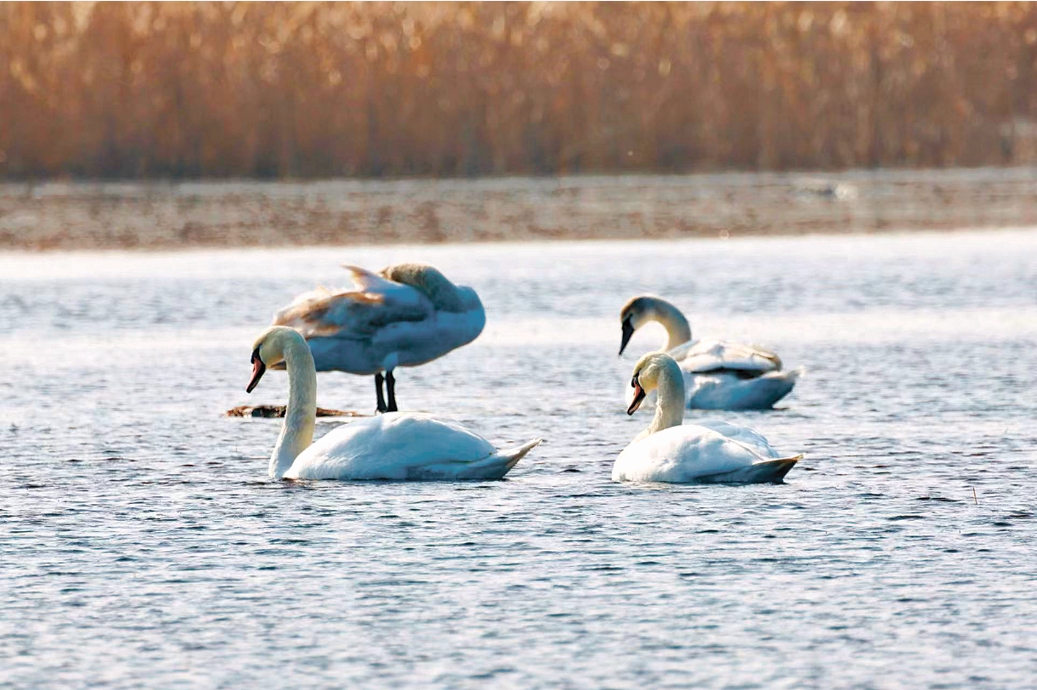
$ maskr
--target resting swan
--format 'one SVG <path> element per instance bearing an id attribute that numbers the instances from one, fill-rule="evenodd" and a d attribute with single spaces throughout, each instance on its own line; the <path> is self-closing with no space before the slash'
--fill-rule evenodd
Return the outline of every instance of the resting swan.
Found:
<path id="1" fill-rule="evenodd" d="M 255 342 L 251 358 L 253 373 L 246 389 L 250 394 L 268 367 L 285 362 L 289 380 L 289 399 L 282 430 L 270 459 L 269 476 L 275 479 L 405 480 L 485 480 L 500 479 L 541 440 L 537 439 L 517 447 L 498 451 L 485 439 L 455 424 L 438 420 L 425 415 L 396 412 L 360 420 L 338 427 L 313 443 L 316 403 L 316 371 L 311 351 L 301 334 L 289 327 L 273 326 L 264 331 Z"/>
<path id="2" fill-rule="evenodd" d="M 649 391 L 658 390 L 658 401 L 655 416 L 650 426 L 635 438 L 618 456 L 612 471 L 612 481 L 691 483 L 778 483 L 803 456 L 781 457 L 760 434 L 748 428 L 720 421 L 683 426 L 684 400 L 684 385 L 682 373 L 674 359 L 665 353 L 648 353 L 635 364 L 631 381 L 634 397 L 626 413 L 633 415 Z"/>
<path id="3" fill-rule="evenodd" d="M 343 266 L 353 274 L 354 289 L 329 289 L 321 287 L 298 296 L 292 303 L 275 314 L 273 324 L 294 327 L 308 340 L 317 371 L 335 370 L 361 375 L 375 375 L 377 412 L 397 411 L 393 370 L 398 366 L 409 367 L 424 364 L 474 340 L 485 326 L 485 311 L 473 288 L 455 285 L 434 267 L 413 263 L 390 265 L 377 274 L 352 266 Z M 384 382 L 388 401 L 382 396 Z"/>
<path id="4" fill-rule="evenodd" d="M 802 370 L 782 370 L 782 362 L 776 354 L 758 347 L 714 340 L 692 341 L 690 324 L 679 309 L 665 300 L 649 296 L 641 296 L 630 300 L 621 310 L 622 338 L 619 354 L 623 353 L 633 333 L 642 326 L 653 321 L 663 324 L 669 337 L 663 350 L 676 360 L 684 375 L 687 396 L 686 407 L 694 409 L 722 409 L 733 410 L 770 408 L 793 389 Z"/>

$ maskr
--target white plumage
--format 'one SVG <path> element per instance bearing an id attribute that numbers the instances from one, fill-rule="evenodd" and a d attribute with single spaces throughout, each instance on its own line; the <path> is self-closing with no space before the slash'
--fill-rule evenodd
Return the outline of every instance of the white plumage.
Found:
<path id="1" fill-rule="evenodd" d="M 485 312 L 476 292 L 468 287 L 456 286 L 434 267 L 418 264 L 398 264 L 385 268 L 378 275 L 354 266 L 345 266 L 352 274 L 354 285 L 351 289 L 318 288 L 298 296 L 293 302 L 276 313 L 272 323 L 296 329 L 308 342 L 318 371 L 336 370 L 361 375 L 375 375 L 379 411 L 396 410 L 393 373 L 394 368 L 417 366 L 438 358 L 478 337 L 485 324 Z M 382 371 L 387 373 L 389 403 L 385 405 L 382 398 Z"/>
<path id="2" fill-rule="evenodd" d="M 316 407 L 316 372 L 311 352 L 301 334 L 288 327 L 272 326 L 256 340 L 252 354 L 253 374 L 247 389 L 251 393 L 268 366 L 284 362 L 289 376 L 289 398 L 283 427 L 270 459 L 269 476 L 276 479 L 403 480 L 483 480 L 500 479 L 527 453 L 539 443 L 540 438 L 506 450 L 497 450 L 486 440 L 454 423 L 435 419 L 424 414 L 392 413 L 351 422 L 335 429 L 313 444 Z"/>
<path id="3" fill-rule="evenodd" d="M 282 476 L 286 479 L 413 480 L 437 480 L 500 479 L 531 449 L 540 442 L 536 440 L 514 448 L 498 451 L 485 439 L 454 423 L 438 420 L 423 414 L 397 412 L 354 421 L 333 430 L 303 451 Z"/>
<path id="4" fill-rule="evenodd" d="M 682 425 L 684 406 L 683 376 L 675 360 L 665 353 L 649 353 L 641 358 L 635 366 L 631 384 L 634 394 L 627 413 L 633 414 L 650 391 L 658 391 L 658 400 L 655 416 L 650 426 L 620 453 L 613 467 L 612 480 L 617 481 L 688 483 L 756 483 L 779 482 L 803 455 L 784 458 L 759 434 L 751 429 L 721 421 L 710 421 L 699 424 Z"/>
<path id="5" fill-rule="evenodd" d="M 687 319 L 675 306 L 659 298 L 642 296 L 630 300 L 620 313 L 623 330 L 622 352 L 634 332 L 648 322 L 655 321 L 667 328 L 668 340 L 663 350 L 677 362 L 683 374 L 686 396 L 686 407 L 694 409 L 724 409 L 733 410 L 770 408 L 794 388 L 802 370 L 783 370 L 781 360 L 775 353 L 760 347 L 719 340 L 693 340 Z"/>

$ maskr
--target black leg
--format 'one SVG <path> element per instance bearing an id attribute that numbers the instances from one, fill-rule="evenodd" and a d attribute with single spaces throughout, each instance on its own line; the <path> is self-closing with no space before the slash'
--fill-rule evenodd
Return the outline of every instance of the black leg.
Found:
<path id="1" fill-rule="evenodd" d="M 395 395 L 395 380 L 392 371 L 388 371 L 385 378 L 386 380 L 386 386 L 388 398 L 388 412 L 394 412 L 398 411 Z"/>
<path id="2" fill-rule="evenodd" d="M 386 404 L 383 395 L 383 386 L 384 378 L 380 372 L 375 375 L 375 379 L 377 402 L 376 413 L 383 413 L 387 411 Z"/>

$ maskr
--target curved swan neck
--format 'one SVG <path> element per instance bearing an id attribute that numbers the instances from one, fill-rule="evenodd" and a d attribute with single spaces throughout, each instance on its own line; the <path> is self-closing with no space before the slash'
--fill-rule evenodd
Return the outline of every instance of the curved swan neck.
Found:
<path id="1" fill-rule="evenodd" d="M 689 322 L 680 310 L 672 304 L 664 300 L 656 298 L 652 300 L 652 307 L 649 318 L 663 325 L 667 332 L 668 339 L 663 351 L 668 351 L 691 340 L 691 328 Z"/>
<path id="2" fill-rule="evenodd" d="M 316 413 L 316 373 L 314 361 L 309 347 L 302 337 L 288 339 L 284 349 L 284 356 L 289 382 L 289 395 L 284 424 L 270 460 L 269 473 L 271 478 L 280 479 L 291 466 L 298 455 L 312 444 Z"/>
<path id="3" fill-rule="evenodd" d="M 674 361 L 670 359 L 662 369 L 658 377 L 657 390 L 658 399 L 654 418 L 648 428 L 642 435 L 646 436 L 671 427 L 683 425 L 683 421 L 685 405 L 685 387 L 682 373 Z"/>
<path id="4" fill-rule="evenodd" d="M 458 313 L 466 311 L 471 308 L 457 286 L 448 279 L 437 269 L 429 265 L 416 263 L 405 263 L 388 266 L 381 271 L 381 275 L 390 280 L 409 285 L 425 294 L 433 304 L 437 310 Z"/>

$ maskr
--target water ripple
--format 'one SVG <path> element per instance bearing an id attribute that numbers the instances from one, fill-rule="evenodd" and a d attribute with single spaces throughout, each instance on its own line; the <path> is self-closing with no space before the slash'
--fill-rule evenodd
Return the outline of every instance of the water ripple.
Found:
<path id="1" fill-rule="evenodd" d="M 146 686 L 581 687 L 1027 687 L 1036 673 L 1034 571 L 1037 404 L 1028 372 L 1037 371 L 1037 234 L 1023 232 L 698 242 L 442 247 L 0 257 L 0 263 L 36 261 L 35 273 L 0 271 L 0 313 L 6 374 L 0 388 L 0 659 L 0 683 L 19 687 Z M 483 338 L 443 360 L 398 375 L 402 406 L 448 415 L 503 444 L 542 435 L 548 439 L 503 482 L 481 484 L 271 483 L 264 476 L 278 421 L 225 418 L 221 411 L 246 402 L 249 343 L 277 306 L 314 282 L 336 283 L 343 260 L 377 266 L 403 258 L 429 261 L 481 293 L 490 318 Z M 779 412 L 722 415 L 760 429 L 779 447 L 809 454 L 780 487 L 615 485 L 608 479 L 613 458 L 648 420 L 624 414 L 622 391 L 633 357 L 617 358 L 619 306 L 639 291 L 669 295 L 689 310 L 696 332 L 766 343 L 809 374 Z M 372 407 L 368 380 L 330 373 L 320 378 L 321 405 L 366 410 Z M 287 384 L 275 371 L 254 396 L 259 403 L 281 401 Z M 660 330 L 636 335 L 631 354 L 657 346 Z M 342 422 L 321 422 L 319 435 Z"/>

